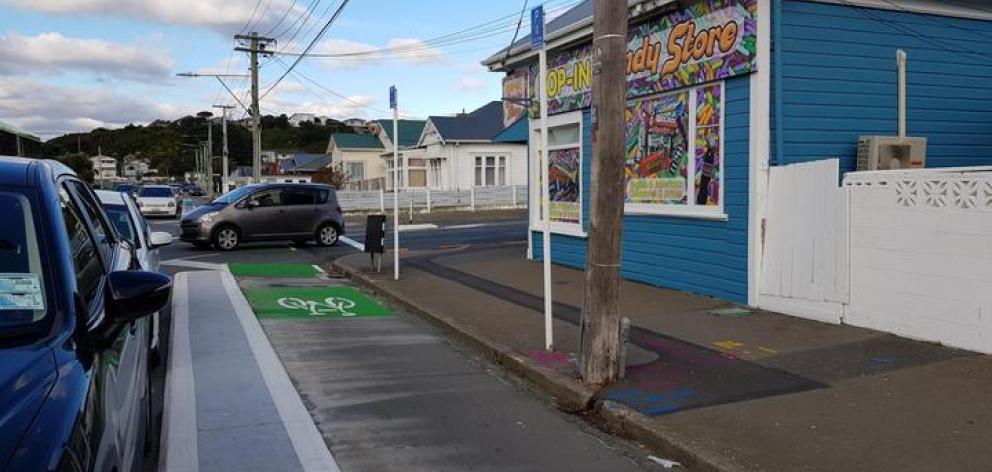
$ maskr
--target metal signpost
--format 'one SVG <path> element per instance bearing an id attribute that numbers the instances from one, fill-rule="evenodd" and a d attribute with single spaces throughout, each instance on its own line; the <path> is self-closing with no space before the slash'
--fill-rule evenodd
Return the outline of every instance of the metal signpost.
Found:
<path id="1" fill-rule="evenodd" d="M 393 189 L 394 211 L 394 280 L 399 280 L 399 206 L 398 197 L 400 185 L 399 184 L 399 167 L 398 144 L 398 118 L 397 95 L 397 90 L 395 86 L 391 86 L 389 91 L 390 107 L 393 112 Z"/>
<path id="2" fill-rule="evenodd" d="M 550 351 L 554 350 L 553 339 L 553 303 L 551 283 L 550 192 L 548 165 L 549 159 L 547 148 L 548 139 L 547 118 L 548 111 L 547 100 L 547 70 L 546 47 L 544 39 L 545 27 L 545 18 L 543 6 L 537 6 L 531 10 L 531 47 L 539 50 L 539 71 L 540 129 L 541 141 L 538 154 L 540 170 L 543 184 L 541 189 L 543 230 L 543 242 L 542 246 L 543 262 L 545 341 L 546 350 Z"/>

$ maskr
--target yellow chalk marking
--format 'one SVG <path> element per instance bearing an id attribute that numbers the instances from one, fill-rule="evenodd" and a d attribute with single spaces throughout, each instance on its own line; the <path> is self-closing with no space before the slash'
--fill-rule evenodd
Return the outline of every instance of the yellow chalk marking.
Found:
<path id="1" fill-rule="evenodd" d="M 726 340 L 724 341 L 720 341 L 712 343 L 717 346 L 726 350 L 735 350 L 744 346 L 744 344 L 736 341 L 730 340 Z"/>
<path id="2" fill-rule="evenodd" d="M 762 346 L 758 346 L 757 350 L 770 354 L 777 354 L 780 352 L 776 350 Z"/>

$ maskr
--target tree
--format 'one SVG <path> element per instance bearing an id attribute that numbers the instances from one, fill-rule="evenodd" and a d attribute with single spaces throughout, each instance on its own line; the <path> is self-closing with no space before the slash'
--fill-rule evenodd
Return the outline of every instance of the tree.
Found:
<path id="1" fill-rule="evenodd" d="M 67 153 L 57 159 L 60 162 L 75 171 L 79 177 L 88 182 L 93 182 L 94 178 L 94 173 L 92 163 L 89 158 L 85 153 Z"/>
<path id="2" fill-rule="evenodd" d="M 331 167 L 326 167 L 313 174 L 312 181 L 316 183 L 321 183 L 330 185 L 338 189 L 343 189 L 347 184 L 349 180 L 349 176 L 345 173 L 337 170 Z"/>

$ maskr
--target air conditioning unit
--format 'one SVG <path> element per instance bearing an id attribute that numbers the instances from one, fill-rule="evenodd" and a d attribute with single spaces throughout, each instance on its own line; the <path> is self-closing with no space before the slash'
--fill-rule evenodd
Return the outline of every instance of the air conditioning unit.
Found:
<path id="1" fill-rule="evenodd" d="M 907 169 L 924 168 L 926 160 L 926 138 L 918 137 L 867 136 L 859 137 L 857 160 L 857 171 L 864 171 Z"/>

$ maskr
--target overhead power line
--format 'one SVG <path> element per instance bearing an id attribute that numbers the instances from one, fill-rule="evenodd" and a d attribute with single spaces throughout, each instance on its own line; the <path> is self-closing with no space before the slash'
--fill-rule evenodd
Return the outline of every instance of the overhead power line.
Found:
<path id="1" fill-rule="evenodd" d="M 324 26 L 318 33 L 304 50 L 302 55 L 298 57 L 293 63 L 279 79 L 263 93 L 261 97 L 263 98 L 269 93 L 299 64 L 303 57 L 308 53 L 327 31 L 350 1 L 351 0 L 343 0 L 338 8 Z"/>

